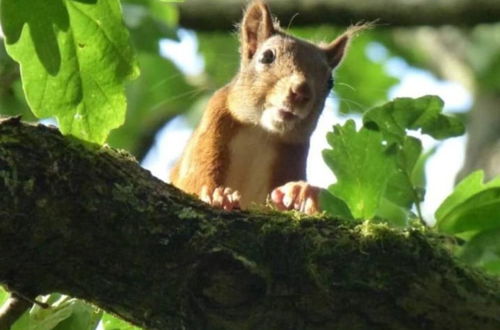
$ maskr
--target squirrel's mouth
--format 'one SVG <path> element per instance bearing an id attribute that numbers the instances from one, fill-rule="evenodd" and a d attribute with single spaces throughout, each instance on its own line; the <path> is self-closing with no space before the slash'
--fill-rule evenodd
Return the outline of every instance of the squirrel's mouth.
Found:
<path id="1" fill-rule="evenodd" d="M 260 124 L 266 129 L 271 132 L 278 133 L 282 134 L 291 130 L 303 119 L 302 114 L 298 111 L 301 109 L 297 109 L 284 105 L 277 107 L 267 107 L 263 112 L 260 119 Z"/>
<path id="2" fill-rule="evenodd" d="M 285 122 L 295 120 L 299 118 L 299 116 L 290 109 L 288 108 L 279 108 L 277 112 L 277 117 L 281 120 Z"/>

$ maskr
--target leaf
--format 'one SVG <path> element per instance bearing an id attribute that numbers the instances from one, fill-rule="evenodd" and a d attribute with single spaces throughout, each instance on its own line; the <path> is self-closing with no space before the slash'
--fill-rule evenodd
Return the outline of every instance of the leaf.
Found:
<path id="1" fill-rule="evenodd" d="M 4 290 L 2 286 L 0 286 L 0 306 L 8 299 L 9 295 L 9 293 L 8 292 Z"/>
<path id="2" fill-rule="evenodd" d="M 327 190 L 320 190 L 320 209 L 326 212 L 332 216 L 350 220 L 354 219 L 349 208 L 345 202 L 339 198 L 338 198 L 332 194 Z"/>
<path id="3" fill-rule="evenodd" d="M 413 169 L 411 177 L 412 182 L 418 187 L 421 187 L 422 189 L 427 186 L 426 185 L 427 179 L 426 181 L 425 166 L 429 158 L 433 156 L 437 150 L 438 145 L 435 145 L 424 153 L 420 155 Z"/>
<path id="4" fill-rule="evenodd" d="M 395 152 L 392 148 L 385 145 L 381 133 L 363 128 L 357 132 L 354 121 L 350 120 L 343 126 L 335 125 L 333 132 L 327 133 L 327 139 L 332 149 L 323 150 L 324 160 L 336 175 L 338 182 L 328 188 L 329 192 L 347 204 L 354 218 L 361 219 L 371 219 L 375 214 L 385 190 L 388 180 L 395 171 Z"/>
<path id="5" fill-rule="evenodd" d="M 38 118 L 56 117 L 62 132 L 89 141 L 100 143 L 104 142 L 110 130 L 121 125 L 124 120 L 126 105 L 123 89 L 124 82 L 137 76 L 138 70 L 128 39 L 128 33 L 122 23 L 121 9 L 119 0 L 2 0 L 1 5 L 1 20 L 6 39 L 6 47 L 10 56 L 20 63 L 24 90 L 31 109 Z"/>
<path id="6" fill-rule="evenodd" d="M 372 129 L 380 130 L 389 141 L 401 141 L 406 135 L 406 130 L 418 130 L 437 139 L 444 139 L 449 137 L 462 135 L 464 132 L 464 126 L 458 118 L 453 117 L 441 114 L 444 104 L 442 100 L 437 96 L 428 95 L 416 99 L 408 98 L 398 98 L 382 106 L 371 109 L 363 116 L 364 125 Z"/>
<path id="7" fill-rule="evenodd" d="M 468 176 L 459 183 L 451 195 L 447 197 L 435 213 L 436 221 L 436 225 L 439 231 L 449 233 L 460 233 L 468 231 L 480 231 L 500 227 L 500 178 L 495 179 L 486 184 L 483 183 L 484 171 L 476 171 Z"/>
<path id="8" fill-rule="evenodd" d="M 385 198 L 381 198 L 379 206 L 376 213 L 376 217 L 381 222 L 387 223 L 395 227 L 404 227 L 408 225 L 408 219 L 409 211 L 406 209 L 392 202 Z"/>
<path id="9" fill-rule="evenodd" d="M 14 116 L 15 115 L 21 115 L 24 121 L 33 121 L 34 117 L 26 103 L 22 89 L 19 73 L 19 68 L 17 63 L 7 54 L 4 43 L 0 42 L 0 115 Z"/>
<path id="10" fill-rule="evenodd" d="M 102 319 L 103 327 L 106 330 L 140 330 L 141 328 L 136 327 L 128 323 L 127 322 L 117 318 L 110 314 L 106 313 L 105 312 Z"/>
<path id="11" fill-rule="evenodd" d="M 71 306 L 72 312 L 70 316 L 58 324 L 54 329 L 55 330 L 77 329 L 80 330 L 94 330 L 100 322 L 103 312 L 100 310 L 82 301 L 73 298 L 71 301 Z"/>
<path id="12" fill-rule="evenodd" d="M 397 146 L 396 163 L 397 167 L 395 172 L 389 179 L 386 190 L 385 197 L 391 202 L 408 210 L 411 208 L 412 204 L 421 202 L 424 198 L 418 193 L 423 190 L 423 187 L 417 185 L 412 179 L 412 175 L 417 162 L 422 152 L 422 145 L 419 139 L 409 136 L 403 138 L 403 144 Z"/>
<path id="13" fill-rule="evenodd" d="M 125 124 L 111 133 L 108 142 L 113 147 L 125 149 L 138 156 L 145 153 L 141 148 L 151 147 L 148 144 L 144 145 L 144 137 L 157 131 L 170 118 L 189 109 L 199 91 L 192 86 L 188 84 L 184 76 L 170 60 L 163 58 L 157 54 L 146 52 L 139 52 L 137 57 L 141 66 L 142 73 L 140 78 L 127 85 L 128 110 Z"/>
<path id="14" fill-rule="evenodd" d="M 500 227 L 492 230 L 483 231 L 472 237 L 463 247 L 459 255 L 460 258 L 470 265 L 474 265 L 480 267 L 493 274 L 500 275 Z"/>
<path id="15" fill-rule="evenodd" d="M 102 316 L 102 312 L 96 308 L 80 300 L 59 294 L 53 294 L 47 296 L 36 298 L 51 305 L 46 309 L 35 305 L 19 319 L 16 322 L 11 330 L 64 330 L 68 329 L 83 330 L 92 330 L 96 328 Z"/>

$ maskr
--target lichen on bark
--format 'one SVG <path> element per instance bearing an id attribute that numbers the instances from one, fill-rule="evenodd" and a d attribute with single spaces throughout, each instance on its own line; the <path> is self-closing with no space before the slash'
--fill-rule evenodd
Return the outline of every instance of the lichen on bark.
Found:
<path id="1" fill-rule="evenodd" d="M 500 329 L 500 287 L 499 282 L 461 264 L 443 248 L 445 238 L 421 227 L 395 229 L 383 224 L 353 223 L 322 216 L 310 217 L 272 211 L 227 212 L 209 207 L 198 200 L 153 177 L 124 152 L 82 143 L 69 137 L 63 137 L 53 128 L 25 125 L 15 118 L 0 122 L 0 282 L 12 290 L 28 295 L 59 292 L 82 298 L 145 328 L 158 329 L 402 329 Z"/>

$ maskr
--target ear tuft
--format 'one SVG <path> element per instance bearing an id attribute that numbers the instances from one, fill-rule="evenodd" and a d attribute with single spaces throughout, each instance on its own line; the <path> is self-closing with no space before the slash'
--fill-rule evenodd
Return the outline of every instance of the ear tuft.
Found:
<path id="1" fill-rule="evenodd" d="M 361 24 L 357 24 L 348 28 L 343 34 L 338 37 L 332 42 L 324 49 L 326 54 L 327 58 L 329 64 L 332 69 L 338 66 L 342 60 L 351 40 L 360 32 L 364 30 L 370 29 L 374 27 L 374 23 L 363 23 Z"/>
<path id="2" fill-rule="evenodd" d="M 244 61 L 248 61 L 251 60 L 261 43 L 273 35 L 275 32 L 271 13 L 267 5 L 261 1 L 254 1 L 247 7 L 241 25 L 241 54 Z"/>

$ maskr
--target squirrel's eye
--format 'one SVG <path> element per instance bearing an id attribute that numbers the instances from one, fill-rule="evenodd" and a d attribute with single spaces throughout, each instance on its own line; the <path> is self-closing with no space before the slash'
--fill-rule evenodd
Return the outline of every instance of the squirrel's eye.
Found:
<path id="1" fill-rule="evenodd" d="M 268 64 L 272 63 L 275 59 L 275 53 L 270 48 L 262 53 L 261 57 L 259 60 L 260 62 L 264 64 Z"/>
<path id="2" fill-rule="evenodd" d="M 331 77 L 329 78 L 327 83 L 328 89 L 329 90 L 331 90 L 332 89 L 334 85 L 334 81 L 333 77 L 329 76 Z"/>

